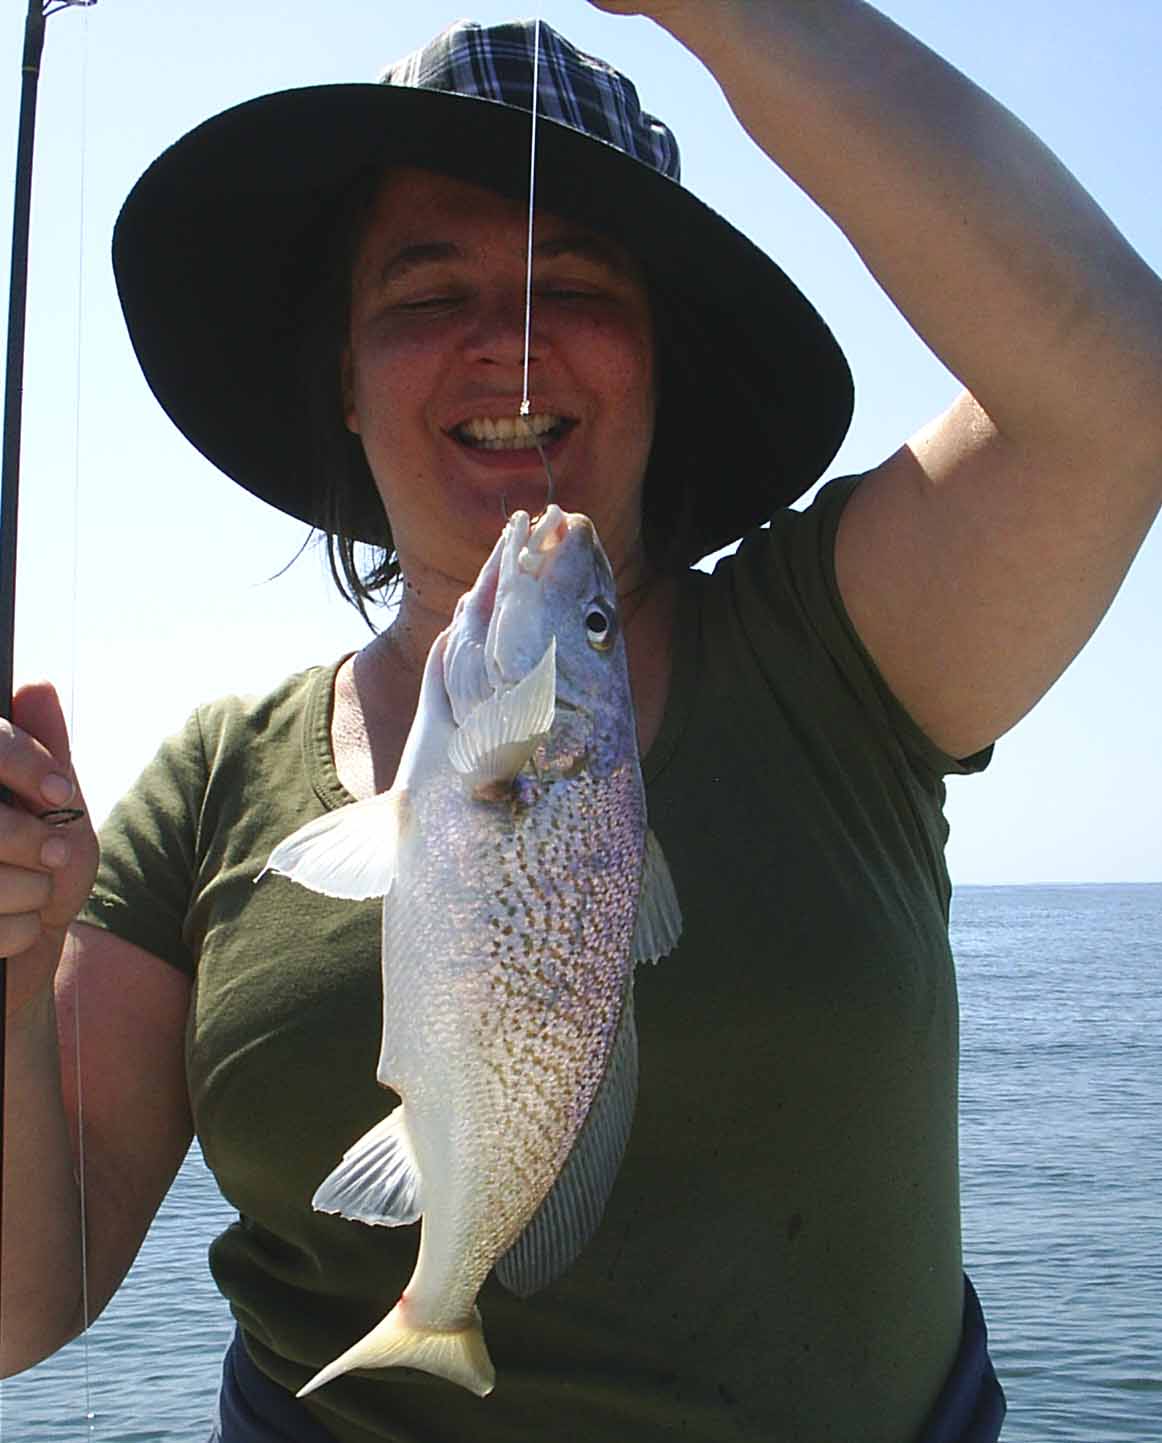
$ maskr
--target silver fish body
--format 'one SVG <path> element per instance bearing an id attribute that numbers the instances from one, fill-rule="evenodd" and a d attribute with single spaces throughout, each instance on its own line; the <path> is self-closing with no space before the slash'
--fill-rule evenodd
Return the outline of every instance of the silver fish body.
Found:
<path id="1" fill-rule="evenodd" d="M 417 1267 L 386 1319 L 307 1383 L 304 1394 L 350 1368 L 406 1365 L 432 1371 L 484 1395 L 494 1381 L 474 1299 L 492 1268 L 517 1293 L 534 1292 L 566 1268 L 597 1226 L 628 1136 L 637 1081 L 632 992 L 633 965 L 669 951 L 681 925 L 662 854 L 647 827 L 633 712 L 612 574 L 590 521 L 551 506 L 535 525 L 518 511 L 428 658 L 417 713 L 392 791 L 310 823 L 276 849 L 268 866 L 329 895 L 383 895 L 383 1041 L 376 1075 L 403 1103 L 353 1146 L 315 1194 L 314 1206 L 374 1225 L 423 1221 Z"/>

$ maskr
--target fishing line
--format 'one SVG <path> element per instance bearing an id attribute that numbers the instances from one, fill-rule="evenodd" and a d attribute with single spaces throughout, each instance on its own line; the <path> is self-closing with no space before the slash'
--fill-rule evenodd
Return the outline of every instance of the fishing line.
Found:
<path id="1" fill-rule="evenodd" d="M 78 223 L 74 386 L 75 394 L 73 452 L 73 541 L 69 684 L 66 721 L 73 746 L 76 740 L 77 669 L 79 658 L 80 531 L 84 293 L 84 265 L 86 230 L 87 163 L 90 35 L 88 7 L 85 6 L 81 39 L 81 68 L 79 99 Z M 89 1280 L 84 1099 L 81 1036 L 81 982 L 78 974 L 74 983 L 74 1052 L 77 1142 L 77 1167 L 82 1305 L 82 1352 L 84 1416 L 89 1441 L 93 1440 L 96 1417 L 92 1402 L 91 1357 L 90 1341 L 91 1319 Z"/>
<path id="2" fill-rule="evenodd" d="M 522 399 L 519 413 L 521 417 L 528 417 L 531 409 L 529 393 L 529 374 L 531 329 L 533 256 L 537 126 L 539 86 L 540 17 L 536 17 L 534 28 L 534 42 L 532 68 L 528 222 L 527 237 L 523 381 Z"/>
<path id="3" fill-rule="evenodd" d="M 72 484 L 72 552 L 68 663 L 69 682 L 64 707 L 69 738 L 75 748 L 77 725 L 77 672 L 79 656 L 80 534 L 84 312 L 87 175 L 90 33 L 88 9 L 85 5 L 80 45 L 77 206 L 76 307 L 74 334 L 74 412 Z M 96 1414 L 92 1406 L 91 1323 L 88 1246 L 84 1096 L 82 1060 L 81 988 L 79 976 L 74 982 L 73 1035 L 76 1110 L 78 1210 L 82 1307 L 81 1353 L 83 1384 L 83 1413 L 89 1441 L 93 1439 Z M 79 808 L 61 808 L 47 818 L 51 825 L 63 825 L 84 815 Z"/>
<path id="4" fill-rule="evenodd" d="M 69 684 L 66 708 L 66 719 L 70 738 L 74 735 L 76 716 L 76 674 L 79 651 L 79 571 L 81 446 L 82 347 L 84 307 L 84 262 L 86 231 L 86 174 L 88 125 L 89 7 L 84 8 L 80 50 L 78 180 L 78 228 L 76 270 L 76 312 L 74 332 L 74 400 L 71 606 L 69 652 Z"/>
<path id="5" fill-rule="evenodd" d="M 79 126 L 78 225 L 74 387 L 73 544 L 70 643 L 70 676 L 67 716 L 68 731 L 73 746 L 76 740 L 77 672 L 79 653 L 80 533 L 83 347 L 87 140 L 89 131 L 88 86 L 90 28 L 88 6 L 84 9 L 81 43 L 80 112 Z M 84 1415 L 89 1443 L 94 1438 L 95 1416 L 92 1399 L 90 1340 L 91 1320 L 89 1281 L 84 1100 L 81 1037 L 81 982 L 79 974 L 74 981 L 74 1051 L 77 1141 L 77 1164 L 82 1304 L 82 1342 Z"/>
<path id="6" fill-rule="evenodd" d="M 540 18 L 536 17 L 534 24 L 534 42 L 532 68 L 528 222 L 527 235 L 523 376 L 523 388 L 519 416 L 524 419 L 530 416 L 529 374 L 530 364 L 536 161 L 536 149 L 539 85 Z M 530 421 L 527 428 L 545 470 L 547 482 L 545 509 L 554 502 L 555 486 L 550 465 L 543 446 Z M 502 497 L 502 508 L 507 524 L 507 508 Z"/>

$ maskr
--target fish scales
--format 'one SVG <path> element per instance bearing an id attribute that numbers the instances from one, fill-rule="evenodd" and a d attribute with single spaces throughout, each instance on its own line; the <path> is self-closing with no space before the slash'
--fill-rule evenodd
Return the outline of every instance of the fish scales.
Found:
<path id="1" fill-rule="evenodd" d="M 607 775 L 533 781 L 504 809 L 482 803 L 464 819 L 457 779 L 443 777 L 413 803 L 433 841 L 417 878 L 407 916 L 392 908 L 385 938 L 385 1061 L 390 1053 L 392 1082 L 419 1121 L 474 1165 L 447 1179 L 446 1206 L 424 1223 L 424 1241 L 455 1264 L 431 1268 L 432 1326 L 461 1326 L 496 1257 L 532 1215 L 567 1157 L 600 1083 L 625 999 L 630 969 L 629 952 L 642 859 L 643 807 L 636 768 L 619 767 Z M 433 1055 L 459 1056 L 472 1052 L 480 1069 L 447 1077 L 429 1113 Z M 406 1038 L 394 1026 L 393 995 L 415 998 Z M 436 977 L 414 959 L 445 955 L 448 973 Z M 421 1174 L 438 1172 L 441 1160 L 418 1149 Z M 414 934 L 426 914 L 427 937 L 421 942 Z M 436 1120 L 450 1114 L 451 1134 Z"/>
<path id="2" fill-rule="evenodd" d="M 275 850 L 267 867 L 332 896 L 384 896 L 382 962 L 384 1003 L 378 1081 L 398 1094 L 402 1104 L 351 1146 L 314 1195 L 314 1206 L 368 1224 L 399 1226 L 422 1219 L 416 1267 L 403 1294 L 381 1323 L 313 1377 L 299 1396 L 354 1368 L 404 1365 L 427 1370 L 484 1395 L 495 1380 L 474 1301 L 490 1270 L 521 1296 L 545 1286 L 566 1269 L 597 1226 L 629 1135 L 638 1075 L 631 981 L 635 962 L 661 956 L 676 942 L 681 918 L 663 857 L 647 826 L 634 718 L 612 574 L 590 520 L 550 505 L 535 524 L 518 511 L 427 658 L 417 711 L 391 791 L 308 823 Z"/>
<path id="3" fill-rule="evenodd" d="M 641 867 L 641 848 L 631 834 L 640 827 L 636 796 L 623 796 L 625 777 L 613 776 L 607 781 L 581 780 L 567 787 L 553 783 L 544 799 L 518 811 L 511 836 L 512 866 L 504 871 L 487 924 L 491 935 L 490 964 L 483 978 L 488 994 L 480 1008 L 480 1049 L 494 1073 L 516 1124 L 509 1150 L 528 1170 L 533 1159 L 541 1166 L 532 1185 L 544 1196 L 587 1113 L 611 1047 L 628 985 L 627 951 L 634 921 L 634 894 Z M 618 835 L 618 812 L 627 814 L 629 841 L 610 849 L 609 834 Z"/>

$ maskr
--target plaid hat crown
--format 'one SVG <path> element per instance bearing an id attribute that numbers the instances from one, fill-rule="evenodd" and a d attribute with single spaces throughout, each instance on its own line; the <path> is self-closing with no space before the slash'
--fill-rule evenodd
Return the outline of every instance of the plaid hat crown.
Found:
<path id="1" fill-rule="evenodd" d="M 641 108 L 635 84 L 605 62 L 582 52 L 544 22 L 540 22 L 536 82 L 536 107 L 540 115 L 610 145 L 674 181 L 680 182 L 680 157 L 676 138 L 665 124 Z M 537 51 L 536 21 L 526 20 L 488 26 L 467 19 L 453 23 L 432 41 L 385 69 L 378 79 L 383 85 L 442 91 L 531 111 L 533 103 L 534 59 Z"/>

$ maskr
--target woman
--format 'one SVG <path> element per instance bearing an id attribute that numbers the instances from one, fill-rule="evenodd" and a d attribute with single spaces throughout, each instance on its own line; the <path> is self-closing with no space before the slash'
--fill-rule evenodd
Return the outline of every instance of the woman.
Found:
<path id="1" fill-rule="evenodd" d="M 818 478 L 840 441 L 851 405 L 846 369 L 823 325 L 777 269 L 673 182 L 669 133 L 634 109 L 627 89 L 547 32 L 530 388 L 563 504 L 593 515 L 619 577 L 652 818 L 671 863 L 686 919 L 680 950 L 638 984 L 643 1083 L 634 1135 L 601 1230 L 573 1271 L 545 1293 L 519 1304 L 491 1283 L 481 1299 L 501 1385 L 485 1405 L 418 1374 L 343 1378 L 299 1406 L 289 1394 L 385 1309 L 410 1269 L 414 1240 L 311 1215 L 303 1199 L 383 1107 L 372 1080 L 378 1002 L 374 911 L 252 887 L 271 845 L 308 815 L 388 785 L 414 708 L 419 664 L 495 537 L 501 503 L 538 505 L 542 471 L 534 453 L 484 445 L 521 399 L 524 165 L 530 31 L 455 29 L 373 86 L 272 96 L 207 123 L 143 177 L 119 225 L 116 262 L 130 329 L 151 385 L 191 440 L 249 489 L 350 539 L 391 540 L 405 584 L 398 622 L 351 660 L 292 679 L 260 704 L 206 707 L 162 753 L 109 827 L 98 885 L 61 958 L 62 939 L 94 879 L 96 842 L 82 821 L 56 830 L 34 814 L 75 804 L 62 725 L 44 692 L 25 693 L 0 774 L 24 806 L 4 811 L 2 941 L 13 960 L 10 1077 L 19 1100 L 12 1164 L 37 1184 L 8 1201 L 6 1369 L 51 1352 L 79 1326 L 69 1059 L 57 1053 L 51 983 L 65 1024 L 79 979 L 101 1024 L 85 1085 L 90 1284 L 94 1312 L 118 1286 L 197 1124 L 207 1158 L 243 1220 L 215 1243 L 211 1265 L 242 1326 L 224 1376 L 222 1438 L 579 1438 L 994 1439 L 1002 1410 L 975 1297 L 961 1275 L 956 1188 L 956 1023 L 943 862 L 942 775 L 984 766 L 989 745 L 1038 699 L 1096 626 L 1160 503 L 1162 300 L 1159 284 L 1052 159 L 1013 119 L 867 5 L 675 1 L 642 8 L 706 61 L 749 132 L 838 222 L 915 327 L 969 388 L 955 406 L 872 472 L 829 487 L 806 515 L 780 510 Z M 681 567 L 745 531 L 754 533 L 711 581 Z M 336 568 L 362 588 L 341 538 Z"/>

